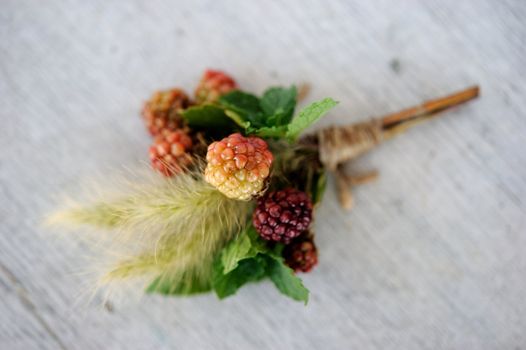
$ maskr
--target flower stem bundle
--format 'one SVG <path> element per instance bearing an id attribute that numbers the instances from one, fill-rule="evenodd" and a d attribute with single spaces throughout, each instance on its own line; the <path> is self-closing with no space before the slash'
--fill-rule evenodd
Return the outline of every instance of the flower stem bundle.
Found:
<path id="1" fill-rule="evenodd" d="M 370 180 L 375 174 L 348 176 L 342 170 L 342 164 L 364 153 L 383 141 L 439 112 L 478 96 L 477 87 L 397 113 L 347 127 L 330 127 L 314 134 L 301 137 L 303 131 L 338 104 L 332 98 L 324 98 L 296 112 L 298 93 L 295 87 L 271 87 L 259 96 L 240 90 L 234 79 L 221 71 L 205 71 L 192 99 L 180 88 L 157 92 L 146 103 L 142 113 L 147 129 L 154 138 L 149 153 L 154 178 L 145 184 L 134 183 L 121 196 L 104 198 L 91 205 L 76 204 L 50 216 L 50 222 L 90 225 L 111 232 L 104 235 L 110 246 L 124 252 L 101 277 L 102 283 L 140 277 L 148 279 L 147 292 L 169 295 L 185 295 L 213 291 L 220 299 L 232 295 L 244 284 L 269 278 L 280 292 L 295 300 L 307 302 L 309 293 L 296 273 L 311 271 L 318 261 L 318 251 L 315 245 L 312 223 L 316 208 L 324 193 L 328 171 L 335 175 L 342 207 L 350 207 L 351 199 L 349 187 Z"/>

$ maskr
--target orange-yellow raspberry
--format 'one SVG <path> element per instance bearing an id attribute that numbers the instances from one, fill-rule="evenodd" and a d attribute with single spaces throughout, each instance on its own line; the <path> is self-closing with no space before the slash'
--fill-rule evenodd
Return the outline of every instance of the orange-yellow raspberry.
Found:
<path id="1" fill-rule="evenodd" d="M 236 81 L 228 75 L 223 72 L 219 71 L 211 70 L 206 70 L 195 92 L 195 99 L 198 104 L 209 102 L 213 102 L 218 101 L 219 97 L 237 88 Z"/>
<path id="2" fill-rule="evenodd" d="M 273 157 L 266 142 L 260 138 L 256 137 L 245 137 L 238 133 L 235 133 L 220 141 L 214 142 L 208 147 L 208 151 L 206 156 L 207 164 L 205 171 L 205 180 L 211 184 L 228 197 L 241 200 L 248 200 L 258 193 L 260 193 L 264 186 L 265 180 L 269 175 Z"/>
<path id="3" fill-rule="evenodd" d="M 192 162 L 192 158 L 188 152 L 192 149 L 192 141 L 185 131 L 181 130 L 177 130 L 175 131 L 166 131 L 161 135 L 156 136 L 152 145 L 149 150 L 149 154 L 152 166 L 156 170 L 168 177 L 176 174 L 184 170 Z"/>
<path id="4" fill-rule="evenodd" d="M 154 136 L 161 134 L 166 131 L 174 131 L 181 127 L 183 123 L 180 113 L 190 105 L 190 100 L 183 90 L 176 88 L 168 90 L 155 92 L 151 98 L 151 99 L 146 102 L 142 112 L 142 115 L 145 121 L 148 131 Z"/>

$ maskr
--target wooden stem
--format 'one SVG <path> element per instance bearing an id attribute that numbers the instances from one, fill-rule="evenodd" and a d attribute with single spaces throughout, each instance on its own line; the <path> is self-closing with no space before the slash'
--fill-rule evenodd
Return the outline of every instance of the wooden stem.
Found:
<path id="1" fill-rule="evenodd" d="M 353 204 L 353 200 L 351 188 L 352 186 L 361 185 L 368 183 L 374 180 L 378 177 L 378 172 L 375 170 L 366 173 L 355 175 L 349 175 L 344 172 L 343 166 L 339 166 L 334 173 L 336 180 L 336 184 L 338 192 L 338 197 L 341 207 L 348 210 L 352 209 Z"/>
<path id="2" fill-rule="evenodd" d="M 479 95 L 479 86 L 473 86 L 445 97 L 440 98 L 427 101 L 420 105 L 413 107 L 391 114 L 381 117 L 383 129 L 387 129 L 405 121 L 421 117 L 428 116 L 435 114 L 468 101 L 475 98 Z"/>
<path id="3" fill-rule="evenodd" d="M 311 88 L 310 84 L 306 83 L 303 83 L 299 85 L 297 92 L 297 102 L 301 102 L 306 98 L 309 93 Z"/>
<path id="4" fill-rule="evenodd" d="M 366 173 L 359 174 L 355 175 L 349 175 L 343 174 L 345 175 L 345 179 L 349 185 L 353 186 L 362 185 L 369 183 L 377 179 L 379 174 L 377 170 L 373 170 Z"/>
<path id="5" fill-rule="evenodd" d="M 347 210 L 352 209 L 353 203 L 352 195 L 350 187 L 347 178 L 346 174 L 344 172 L 341 166 L 336 169 L 334 173 L 336 179 L 336 185 L 338 193 L 338 197 L 341 207 Z"/>

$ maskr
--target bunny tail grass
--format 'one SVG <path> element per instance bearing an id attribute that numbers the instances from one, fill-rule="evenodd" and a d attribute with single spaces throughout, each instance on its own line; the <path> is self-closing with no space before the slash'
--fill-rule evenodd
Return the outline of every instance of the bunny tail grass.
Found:
<path id="1" fill-rule="evenodd" d="M 252 206 L 250 202 L 232 200 L 222 194 L 203 180 L 201 173 L 197 171 L 178 175 L 171 179 L 148 176 L 142 181 L 130 181 L 123 192 L 119 195 L 112 194 L 107 200 L 103 198 L 93 204 L 84 207 L 76 203 L 50 216 L 47 223 L 56 225 L 85 224 L 101 229 L 113 229 L 113 232 L 100 235 L 96 249 L 102 250 L 107 258 L 111 258 L 111 263 L 99 281 L 101 285 L 118 280 L 140 277 L 152 276 L 168 281 L 175 286 L 191 278 L 196 284 L 204 286 L 209 279 L 213 260 L 218 252 L 226 243 L 245 227 Z"/>

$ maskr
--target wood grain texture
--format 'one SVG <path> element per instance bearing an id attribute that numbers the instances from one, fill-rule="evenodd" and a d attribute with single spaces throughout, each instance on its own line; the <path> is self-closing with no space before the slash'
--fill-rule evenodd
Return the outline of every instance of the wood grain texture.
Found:
<path id="1" fill-rule="evenodd" d="M 526 349 L 526 136 L 525 109 L 526 5 L 524 1 L 386 1 L 105 1 L 6 1 L 0 5 L 0 222 L 0 349 L 11 349 L 521 349 Z M 112 313 L 101 307 L 99 295 L 91 304 L 82 300 L 88 280 L 77 272 L 85 270 L 86 247 L 73 239 L 60 238 L 40 225 L 42 217 L 54 208 L 57 193 L 77 193 L 81 179 L 118 172 L 122 167 L 146 161 L 149 139 L 137 114 L 143 101 L 155 89 L 176 85 L 192 87 L 205 67 L 217 67 L 232 73 L 245 89 L 259 92 L 269 85 L 309 82 L 314 86 L 306 102 L 330 95 L 341 102 L 338 108 L 316 126 L 342 124 L 392 112 L 477 83 L 482 87 L 481 99 L 385 144 L 349 167 L 352 172 L 380 169 L 379 181 L 354 189 L 355 210 L 350 214 L 339 209 L 335 192 L 329 191 L 315 221 L 321 264 L 303 279 L 312 292 L 308 307 L 281 297 L 268 282 L 243 288 L 236 297 L 220 302 L 212 295 L 181 299 L 152 296 L 128 304 L 114 299 Z"/>

